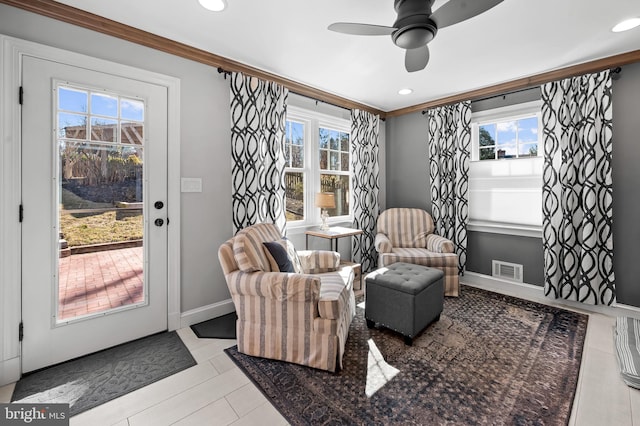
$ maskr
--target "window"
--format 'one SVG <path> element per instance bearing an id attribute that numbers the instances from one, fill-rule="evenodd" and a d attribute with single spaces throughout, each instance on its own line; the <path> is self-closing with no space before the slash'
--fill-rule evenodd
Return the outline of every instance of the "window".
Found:
<path id="1" fill-rule="evenodd" d="M 540 109 L 536 102 L 536 106 L 531 105 L 532 112 L 527 113 L 528 107 L 523 107 L 522 114 L 515 114 L 507 109 L 500 108 L 501 112 L 495 110 L 474 114 L 473 126 L 474 150 L 473 160 L 489 160 L 534 157 L 538 156 L 538 133 L 540 114 Z"/>
<path id="2" fill-rule="evenodd" d="M 319 144 L 320 192 L 327 192 L 334 193 L 336 208 L 327 210 L 330 217 L 339 216 L 349 216 L 350 157 L 349 153 L 350 141 L 350 136 L 348 132 L 328 128 L 320 127 L 318 132 Z"/>
<path id="3" fill-rule="evenodd" d="M 285 162 L 286 166 L 285 177 L 286 211 L 286 217 L 287 221 L 303 221 L 305 218 L 304 212 L 305 190 L 305 158 L 304 154 L 305 130 L 305 123 L 287 120 L 286 125 L 285 150 Z"/>
<path id="4" fill-rule="evenodd" d="M 479 124 L 479 160 L 511 158 L 534 157 L 538 155 L 538 119 L 536 115 L 512 120 Z"/>
<path id="5" fill-rule="evenodd" d="M 286 208 L 287 221 L 291 224 L 304 226 L 318 224 L 320 220 L 320 209 L 315 207 L 314 201 L 316 192 L 333 192 L 336 207 L 327 211 L 332 222 L 350 220 L 351 211 L 350 192 L 351 165 L 350 156 L 350 121 L 289 106 L 286 124 L 285 153 L 286 168 L 285 173 Z"/>
<path id="6" fill-rule="evenodd" d="M 542 159 L 539 139 L 540 119 L 540 100 L 511 106 L 473 113 L 472 118 L 472 160 L 469 173 L 469 229 L 478 231 L 504 233 L 529 236 L 540 236 L 542 221 Z"/>

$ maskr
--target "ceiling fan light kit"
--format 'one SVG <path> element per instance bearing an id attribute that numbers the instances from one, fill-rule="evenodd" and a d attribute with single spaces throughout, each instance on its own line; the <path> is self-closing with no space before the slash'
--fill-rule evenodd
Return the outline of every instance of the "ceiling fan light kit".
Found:
<path id="1" fill-rule="evenodd" d="M 405 57 L 405 67 L 408 72 L 415 72 L 425 68 L 429 60 L 430 55 L 428 45 L 435 37 L 439 29 L 464 21 L 480 14 L 492 8 L 504 0 L 450 0 L 433 13 L 431 8 L 435 0 L 394 0 L 394 7 L 397 14 L 397 18 L 392 27 L 388 27 L 377 25 L 341 22 L 332 24 L 327 29 L 345 34 L 370 36 L 375 35 L 390 35 L 392 40 L 395 45 L 406 50 Z"/>

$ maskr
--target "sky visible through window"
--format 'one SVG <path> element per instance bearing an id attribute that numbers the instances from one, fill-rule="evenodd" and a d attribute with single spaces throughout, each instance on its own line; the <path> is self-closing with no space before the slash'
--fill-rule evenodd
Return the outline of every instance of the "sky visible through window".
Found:
<path id="1" fill-rule="evenodd" d="M 511 158 L 532 157 L 538 155 L 538 120 L 536 116 L 532 116 L 515 120 L 511 120 L 491 123 L 486 123 L 479 126 L 479 142 L 480 160 L 490 159 Z"/>
<path id="2" fill-rule="evenodd" d="M 60 138 L 89 139 L 93 141 L 129 143 L 137 145 L 143 145 L 143 134 L 145 105 L 144 101 L 101 92 L 97 92 L 61 85 L 58 89 L 58 132 Z M 119 132 L 121 137 L 119 141 L 117 139 Z"/>

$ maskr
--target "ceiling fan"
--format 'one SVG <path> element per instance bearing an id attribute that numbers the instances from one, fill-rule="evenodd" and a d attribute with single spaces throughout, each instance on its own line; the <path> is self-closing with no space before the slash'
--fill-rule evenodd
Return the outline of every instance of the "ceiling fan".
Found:
<path id="1" fill-rule="evenodd" d="M 394 7 L 397 13 L 397 18 L 392 27 L 368 24 L 339 22 L 331 24 L 328 29 L 336 32 L 354 35 L 376 36 L 381 35 L 390 35 L 394 44 L 401 48 L 406 49 L 405 60 L 405 67 L 408 72 L 415 72 L 425 68 L 429 60 L 429 51 L 428 44 L 435 36 L 439 29 L 461 22 L 478 15 L 492 8 L 504 0 L 450 0 L 433 13 L 431 8 L 435 0 L 394 0 Z"/>

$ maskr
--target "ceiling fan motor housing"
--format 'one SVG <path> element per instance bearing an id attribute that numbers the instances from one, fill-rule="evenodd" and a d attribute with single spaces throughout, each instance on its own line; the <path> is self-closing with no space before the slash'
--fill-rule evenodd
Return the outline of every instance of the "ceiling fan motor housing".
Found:
<path id="1" fill-rule="evenodd" d="M 422 22 L 424 23 L 406 25 L 401 27 L 392 34 L 392 41 L 398 46 L 405 49 L 415 49 L 426 45 L 434 38 L 437 32 L 437 28 L 433 22 L 429 19 L 428 22 Z"/>
<path id="2" fill-rule="evenodd" d="M 430 19 L 433 0 L 395 0 L 394 6 L 397 13 L 397 18 L 393 26 L 398 29 L 392 33 L 392 41 L 398 46 L 405 49 L 415 49 L 426 45 L 434 38 L 437 32 L 437 26 L 435 22 Z"/>

